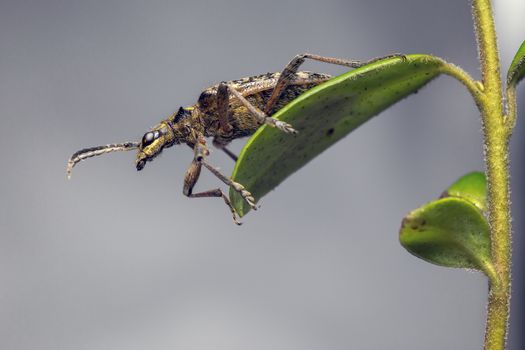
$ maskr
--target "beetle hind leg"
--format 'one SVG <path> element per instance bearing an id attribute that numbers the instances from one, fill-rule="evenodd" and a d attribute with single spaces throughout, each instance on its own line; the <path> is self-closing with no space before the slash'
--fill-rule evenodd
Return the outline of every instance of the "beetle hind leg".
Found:
<path id="1" fill-rule="evenodd" d="M 364 61 L 337 58 L 321 56 L 307 53 L 303 53 L 295 56 L 285 67 L 281 73 L 269 99 L 268 100 L 264 109 L 265 113 L 269 114 L 272 109 L 278 101 L 280 95 L 293 80 L 300 66 L 304 63 L 306 59 L 348 67 L 353 68 L 358 68 L 371 63 L 385 59 L 397 57 L 403 60 L 406 60 L 406 56 L 402 54 L 397 53 L 371 59 Z"/>

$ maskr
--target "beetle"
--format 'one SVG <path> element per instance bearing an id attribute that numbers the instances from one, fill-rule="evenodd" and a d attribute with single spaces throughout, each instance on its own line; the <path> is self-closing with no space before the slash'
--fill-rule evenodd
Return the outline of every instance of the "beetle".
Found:
<path id="1" fill-rule="evenodd" d="M 238 192 L 251 208 L 256 210 L 257 206 L 251 193 L 241 184 L 234 181 L 208 162 L 209 149 L 205 138 L 213 138 L 213 145 L 224 152 L 236 162 L 237 157 L 226 147 L 232 140 L 252 135 L 260 126 L 266 124 L 293 135 L 298 132 L 289 124 L 270 117 L 278 110 L 309 89 L 331 79 L 330 75 L 297 70 L 306 59 L 355 68 L 384 59 L 394 57 L 405 58 L 400 54 L 394 54 L 366 61 L 349 60 L 320 56 L 306 53 L 295 56 L 285 67 L 282 72 L 264 74 L 220 83 L 203 90 L 196 104 L 189 107 L 180 107 L 177 111 L 144 134 L 140 142 L 127 142 L 87 148 L 79 150 L 72 155 L 67 164 L 67 177 L 70 178 L 74 165 L 88 158 L 116 151 L 138 150 L 135 163 L 136 169 L 140 171 L 166 148 L 179 144 L 185 144 L 194 150 L 194 158 L 186 172 L 184 180 L 183 194 L 190 198 L 221 197 L 229 208 L 235 223 L 240 225 L 237 214 L 229 199 L 220 188 L 194 193 L 193 189 L 198 180 L 203 166 L 224 183 Z"/>

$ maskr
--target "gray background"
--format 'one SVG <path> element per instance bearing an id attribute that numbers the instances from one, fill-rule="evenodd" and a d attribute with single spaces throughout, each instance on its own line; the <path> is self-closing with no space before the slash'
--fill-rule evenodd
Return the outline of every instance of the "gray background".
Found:
<path id="1" fill-rule="evenodd" d="M 443 76 L 416 96 L 399 103 L 329 149 L 263 199 L 261 211 L 247 215 L 241 228 L 234 226 L 221 200 L 189 200 L 181 195 L 183 174 L 193 155 L 187 147 L 172 148 L 139 174 L 134 170 L 132 153 L 115 154 L 80 164 L 70 182 L 65 181 L 65 162 L 72 152 L 82 147 L 139 139 L 146 130 L 180 106 L 193 104 L 203 88 L 217 82 L 281 69 L 296 53 L 309 52 L 336 57 L 367 58 L 395 52 L 436 54 L 452 61 L 479 78 L 469 2 L 465 1 L 378 0 L 228 1 L 0 1 L 0 157 L 2 164 L 0 215 L 0 349 L 251 349 L 481 349 L 483 336 L 487 285 L 481 274 L 437 267 L 414 258 L 398 244 L 397 232 L 404 214 L 439 195 L 444 188 L 465 172 L 483 168 L 479 115 L 468 93 L 454 80 Z M 520 329 L 523 325 L 522 263 L 524 120 L 520 118 L 512 145 L 513 200 L 515 221 L 515 276 L 510 349 L 521 349 Z M 497 0 L 497 18 L 504 71 L 525 35 L 523 0 Z M 344 69 L 309 62 L 304 69 L 341 74 Z M 210 159 L 229 173 L 234 165 L 218 151 Z M 218 181 L 205 173 L 198 189 L 215 187 Z M 522 86 L 519 109 L 525 109 Z M 239 152 L 243 142 L 236 142 L 232 148 Z"/>

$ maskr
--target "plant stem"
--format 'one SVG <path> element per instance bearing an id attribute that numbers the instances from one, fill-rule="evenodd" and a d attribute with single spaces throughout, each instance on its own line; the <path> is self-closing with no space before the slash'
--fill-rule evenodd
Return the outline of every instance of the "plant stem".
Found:
<path id="1" fill-rule="evenodd" d="M 507 113 L 506 120 L 505 120 L 508 130 L 509 134 L 509 138 L 515 125 L 517 116 L 517 112 L 516 91 L 516 86 L 514 85 L 510 85 L 512 86 L 507 86 Z"/>
<path id="2" fill-rule="evenodd" d="M 472 96 L 478 108 L 482 103 L 481 99 L 483 95 L 479 85 L 472 79 L 468 73 L 464 71 L 459 67 L 440 58 L 433 58 L 443 64 L 441 68 L 442 73 L 450 76 L 456 79 L 465 86 Z"/>
<path id="3" fill-rule="evenodd" d="M 502 85 L 500 77 L 500 67 L 493 16 L 490 0 L 472 0 L 472 7 L 481 64 L 482 82 L 484 87 L 480 107 L 483 125 L 485 149 L 485 157 L 488 185 L 489 211 L 489 222 L 491 229 L 491 251 L 492 259 L 499 277 L 500 284 L 490 284 L 485 339 L 485 350 L 505 350 L 505 345 L 510 303 L 510 276 L 511 254 L 510 245 L 511 238 L 508 162 L 508 145 L 510 133 L 504 114 L 502 92 Z"/>

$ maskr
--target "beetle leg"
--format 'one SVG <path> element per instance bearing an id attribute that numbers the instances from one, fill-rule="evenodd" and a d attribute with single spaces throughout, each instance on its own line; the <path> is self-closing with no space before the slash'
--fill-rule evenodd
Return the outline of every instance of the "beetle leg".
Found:
<path id="1" fill-rule="evenodd" d="M 216 96 L 217 102 L 217 111 L 219 123 L 219 128 L 223 134 L 227 135 L 231 135 L 233 130 L 233 126 L 229 122 L 229 98 L 228 87 L 225 82 L 221 82 L 218 87 Z M 236 162 L 238 157 L 232 152 L 226 148 L 226 144 L 230 142 L 226 140 L 226 143 L 220 141 L 216 135 L 213 141 L 214 146 L 226 153 L 226 154 Z"/>
<path id="2" fill-rule="evenodd" d="M 193 193 L 193 188 L 197 182 L 199 178 L 202 166 L 202 163 L 195 160 L 193 160 L 185 175 L 183 191 L 184 195 L 190 198 L 199 198 L 218 197 L 222 197 L 225 203 L 229 208 L 232 214 L 233 220 L 237 225 L 241 225 L 242 223 L 238 221 L 237 214 L 236 210 L 233 207 L 228 197 L 224 194 L 220 188 L 210 190 L 197 193 Z"/>
<path id="3" fill-rule="evenodd" d="M 224 175 L 215 167 L 210 164 L 204 159 L 201 161 L 203 166 L 207 168 L 210 172 L 220 179 L 224 183 L 232 188 L 242 196 L 242 197 L 253 210 L 257 210 L 258 208 L 255 203 L 255 199 L 250 192 L 246 190 L 244 186 L 234 181 L 230 178 Z"/>
<path id="4" fill-rule="evenodd" d="M 217 102 L 217 108 L 219 123 L 219 128 L 226 134 L 231 133 L 233 128 L 228 119 L 229 99 L 228 88 L 226 82 L 221 82 L 218 87 L 216 96 Z"/>
<path id="5" fill-rule="evenodd" d="M 229 208 L 231 212 L 234 223 L 238 225 L 243 225 L 241 224 L 243 223 L 238 220 L 238 215 L 236 211 L 232 205 L 228 197 L 224 194 L 220 188 L 216 188 L 216 189 L 206 191 L 198 193 L 192 194 L 188 197 L 193 198 L 197 198 L 218 197 L 222 197 L 225 203 Z"/>
<path id="6" fill-rule="evenodd" d="M 183 191 L 184 195 L 195 198 L 200 197 L 222 197 L 232 212 L 236 223 L 236 212 L 228 198 L 220 189 L 216 189 L 195 194 L 192 193 L 193 188 L 197 182 L 199 178 L 202 166 L 206 167 L 209 171 L 230 187 L 239 193 L 252 209 L 257 210 L 258 208 L 255 203 L 255 200 L 251 193 L 244 188 L 244 186 L 234 181 L 230 178 L 222 174 L 218 169 L 207 162 L 206 157 L 208 156 L 209 152 L 204 138 L 200 138 L 195 144 L 194 149 L 195 154 L 192 162 L 185 175 Z"/>
<path id="7" fill-rule="evenodd" d="M 298 132 L 289 124 L 285 122 L 277 120 L 269 116 L 258 108 L 253 105 L 239 92 L 231 85 L 227 85 L 229 90 L 239 101 L 242 105 L 246 107 L 251 114 L 256 117 L 257 121 L 261 124 L 267 124 L 271 126 L 281 130 L 287 133 L 294 134 Z"/>
<path id="8" fill-rule="evenodd" d="M 257 210 L 257 206 L 255 204 L 255 200 L 249 191 L 246 190 L 244 186 L 234 181 L 230 178 L 222 174 L 219 169 L 215 167 L 208 163 L 206 157 L 210 154 L 207 148 L 205 139 L 201 137 L 195 145 L 195 151 L 194 160 L 200 163 L 205 167 L 213 174 L 223 182 L 230 187 L 237 191 L 250 206 L 252 209 Z"/>
<path id="9" fill-rule="evenodd" d="M 236 162 L 238 158 L 237 155 L 227 148 L 225 144 L 221 142 L 216 138 L 214 138 L 213 143 L 213 145 L 217 148 L 221 150 L 225 153 L 235 162 Z"/>
<path id="10" fill-rule="evenodd" d="M 322 56 L 305 53 L 295 56 L 285 67 L 281 73 L 269 99 L 268 100 L 264 109 L 265 114 L 269 114 L 272 109 L 278 100 L 281 93 L 285 90 L 289 83 L 293 81 L 294 77 L 300 66 L 304 63 L 305 59 L 311 59 L 316 61 L 339 65 L 353 68 L 357 68 L 377 61 L 389 58 L 398 57 L 406 61 L 406 56 L 397 53 L 381 57 L 374 58 L 370 60 L 364 61 L 342 59 Z"/>

